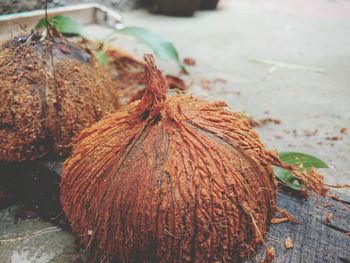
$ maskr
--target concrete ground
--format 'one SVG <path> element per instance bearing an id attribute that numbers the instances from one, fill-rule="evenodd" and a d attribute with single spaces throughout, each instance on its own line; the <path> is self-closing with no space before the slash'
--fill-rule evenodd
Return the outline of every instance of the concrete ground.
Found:
<path id="1" fill-rule="evenodd" d="M 330 184 L 345 183 L 350 184 L 350 85 L 350 2 L 345 0 L 289 0 L 285 1 L 273 0 L 260 1 L 256 0 L 221 1 L 218 11 L 200 11 L 192 18 L 178 18 L 152 15 L 142 9 L 123 14 L 127 25 L 136 25 L 146 27 L 167 36 L 177 47 L 181 56 L 194 58 L 197 62 L 196 66 L 188 67 L 193 84 L 190 91 L 210 99 L 225 99 L 232 109 L 250 114 L 256 119 L 271 118 L 281 120 L 281 124 L 269 124 L 257 129 L 267 147 L 281 151 L 299 151 L 316 155 L 328 163 L 331 168 L 324 171 L 326 182 Z M 21 221 L 14 225 L 13 220 L 14 207 L 0 211 L 0 261 L 5 263 L 30 262 L 73 262 L 82 256 L 77 252 L 72 235 L 38 219 Z M 177 68 L 170 62 L 159 61 L 165 71 L 175 73 Z M 136 48 L 122 39 L 117 39 L 119 44 L 132 51 Z M 106 33 L 102 30 L 95 35 Z"/>

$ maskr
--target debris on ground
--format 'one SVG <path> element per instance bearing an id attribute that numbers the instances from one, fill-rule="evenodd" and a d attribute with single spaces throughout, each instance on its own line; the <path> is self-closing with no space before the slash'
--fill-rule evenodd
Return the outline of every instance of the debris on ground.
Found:
<path id="1" fill-rule="evenodd" d="M 181 78 L 171 75 L 166 75 L 166 82 L 169 89 L 177 89 L 182 91 L 186 89 L 187 89 L 187 87 L 185 83 Z"/>
<path id="2" fill-rule="evenodd" d="M 238 96 L 242 95 L 241 94 L 241 92 L 239 91 L 232 91 L 226 90 L 222 90 L 220 91 L 216 94 L 221 95 L 226 95 L 230 94 Z"/>
<path id="3" fill-rule="evenodd" d="M 222 78 L 221 78 L 216 78 L 216 80 L 215 78 L 213 82 L 216 83 L 224 83 L 222 84 L 227 83 L 227 80 Z"/>
<path id="4" fill-rule="evenodd" d="M 331 207 L 333 205 L 331 203 L 327 202 L 321 202 L 320 204 L 325 208 Z"/>
<path id="5" fill-rule="evenodd" d="M 301 224 L 291 213 L 286 210 L 282 209 L 279 209 L 274 218 L 271 219 L 271 224 L 277 224 L 281 223 L 288 222 L 295 224 Z"/>
<path id="6" fill-rule="evenodd" d="M 201 84 L 202 89 L 210 91 L 212 89 L 210 85 L 211 83 L 211 81 L 209 80 L 204 80 L 204 79 L 200 81 L 200 86 Z"/>
<path id="7" fill-rule="evenodd" d="M 332 217 L 333 219 L 333 214 L 331 213 L 327 213 L 325 216 L 324 221 L 327 223 L 331 223 Z"/>
<path id="8" fill-rule="evenodd" d="M 196 61 L 194 59 L 190 58 L 184 58 L 183 62 L 185 65 L 192 66 L 196 65 Z"/>
<path id="9" fill-rule="evenodd" d="M 260 263 L 272 263 L 272 262 L 275 257 L 276 253 L 274 247 L 268 247 L 270 248 L 266 248 L 266 255 L 265 259 Z"/>
<path id="10" fill-rule="evenodd" d="M 307 137 L 309 137 L 317 135 L 318 131 L 317 129 L 313 131 L 305 130 L 303 130 L 304 135 Z"/>
<path id="11" fill-rule="evenodd" d="M 350 204 L 346 201 L 342 200 L 337 194 L 333 193 L 332 193 L 328 195 L 328 197 L 342 204 L 348 209 L 350 209 Z"/>
<path id="12" fill-rule="evenodd" d="M 289 237 L 285 240 L 284 244 L 286 249 L 288 249 L 293 248 L 294 244 L 293 246 L 293 242 L 291 238 Z"/>
<path id="13" fill-rule="evenodd" d="M 340 129 L 340 133 L 345 134 L 347 134 L 347 128 L 344 127 Z"/>
<path id="14" fill-rule="evenodd" d="M 200 81 L 200 85 L 202 89 L 209 92 L 210 93 L 218 96 L 218 95 L 222 96 L 223 95 L 230 95 L 239 96 L 241 95 L 241 91 L 237 90 L 233 90 L 232 87 L 228 87 L 224 85 L 227 83 L 227 80 L 222 78 L 216 78 L 213 80 L 209 80 L 203 79 Z"/>
<path id="15" fill-rule="evenodd" d="M 294 129 L 292 132 L 294 137 L 298 137 L 298 134 L 296 130 Z"/>
<path id="16" fill-rule="evenodd" d="M 256 120 L 252 123 L 250 124 L 254 127 L 261 127 L 265 125 L 270 124 L 270 123 L 278 125 L 281 124 L 281 120 L 277 119 L 269 118 L 262 118 L 264 119 Z"/>
<path id="17" fill-rule="evenodd" d="M 325 140 L 338 141 L 336 140 L 340 140 L 343 138 L 339 136 L 330 136 L 325 138 L 327 139 Z"/>
<path id="18" fill-rule="evenodd" d="M 25 206 L 17 209 L 14 216 L 15 221 L 13 222 L 17 223 L 19 219 L 23 220 L 30 219 L 38 218 L 39 216 L 38 211 L 31 207 L 25 207 Z"/>

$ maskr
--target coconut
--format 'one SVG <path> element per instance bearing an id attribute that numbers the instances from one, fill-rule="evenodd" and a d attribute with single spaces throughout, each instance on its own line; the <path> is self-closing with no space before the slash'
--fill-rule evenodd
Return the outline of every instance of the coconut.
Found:
<path id="1" fill-rule="evenodd" d="M 271 165 L 282 165 L 275 153 L 267 150 L 242 114 L 228 110 L 224 102 L 211 103 L 186 94 L 177 94 L 166 98 L 166 83 L 151 56 L 145 56 L 147 87 L 141 100 L 130 104 L 85 130 L 77 137 L 72 154 L 65 163 L 61 180 L 61 200 L 64 211 L 73 229 L 85 247 L 93 252 L 95 260 L 106 262 L 235 262 L 249 255 L 264 238 L 276 207 L 276 180 Z"/>
<path id="2" fill-rule="evenodd" d="M 100 66 L 90 51 L 68 41 L 61 36 L 53 35 L 44 37 L 39 33 L 35 32 L 27 35 L 16 37 L 2 44 L 0 50 L 0 161 L 19 161 L 36 159 L 51 154 L 59 156 L 67 155 L 71 147 L 72 138 L 84 128 L 89 126 L 98 120 L 114 111 L 118 103 L 115 89 L 115 85 L 104 68 Z"/>
<path id="3" fill-rule="evenodd" d="M 249 254 L 264 237 L 275 207 L 276 185 L 271 164 L 278 162 L 277 156 L 264 148 L 257 135 L 241 114 L 227 111 L 223 102 L 210 103 L 187 95 L 175 95 L 166 99 L 166 83 L 150 56 L 145 56 L 147 87 L 142 100 L 132 103 L 87 129 L 83 131 L 77 139 L 71 156 L 65 164 L 61 184 L 61 199 L 63 207 L 75 233 L 80 237 L 83 245 L 95 252 L 96 258 L 114 262 L 207 262 L 236 260 Z"/>

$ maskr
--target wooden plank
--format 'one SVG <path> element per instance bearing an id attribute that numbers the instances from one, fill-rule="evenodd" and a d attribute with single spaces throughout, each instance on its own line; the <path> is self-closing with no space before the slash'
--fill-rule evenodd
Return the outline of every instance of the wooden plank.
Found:
<path id="1" fill-rule="evenodd" d="M 344 203 L 327 198 L 322 197 L 316 194 L 312 194 L 307 198 L 303 199 L 280 192 L 277 199 L 279 208 L 289 211 L 301 224 L 284 223 L 271 225 L 266 244 L 266 247 L 275 247 L 276 255 L 274 262 L 293 263 L 306 262 L 310 263 L 317 262 L 350 262 L 350 238 L 348 234 L 350 231 L 350 198 L 343 195 L 339 195 Z M 52 162 L 33 162 L 20 165 L 8 165 L 0 164 L 0 181 L 0 186 L 4 186 L 4 179 L 7 180 L 7 185 L 11 185 L 11 190 L 16 192 L 18 199 L 26 200 L 27 205 L 32 206 L 38 206 L 40 211 L 40 215 L 47 220 L 63 225 L 67 224 L 61 210 L 58 196 L 59 190 L 59 175 L 62 168 L 62 162 L 50 161 Z M 248 262 L 260 262 L 264 260 L 265 246 L 261 246 L 257 253 Z M 290 249 L 285 248 L 284 242 L 289 236 L 293 242 L 294 247 Z M 332 214 L 332 219 L 328 222 L 325 221 L 326 216 Z"/>
<path id="2" fill-rule="evenodd" d="M 285 223 L 272 225 L 268 234 L 267 247 L 274 247 L 276 252 L 276 257 L 274 262 L 293 263 L 306 262 L 310 263 L 317 262 L 350 262 L 350 237 L 345 234 L 350 232 L 350 218 L 349 207 L 337 201 L 314 194 L 305 199 L 301 199 L 293 196 L 289 196 L 283 193 L 278 193 L 278 206 L 288 211 L 296 217 L 302 224 Z M 248 262 L 260 262 L 264 257 L 264 249 L 260 248 L 258 255 Z M 284 242 L 290 236 L 295 246 L 291 249 L 285 249 Z M 333 214 L 332 218 L 329 223 L 325 222 L 326 214 Z"/>

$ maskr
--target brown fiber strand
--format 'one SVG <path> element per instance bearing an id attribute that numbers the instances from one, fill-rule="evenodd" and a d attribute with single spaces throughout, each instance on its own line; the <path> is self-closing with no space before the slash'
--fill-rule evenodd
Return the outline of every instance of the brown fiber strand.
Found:
<path id="1" fill-rule="evenodd" d="M 54 37 L 54 39 L 43 39 L 40 33 L 33 33 L 29 35 L 16 37 L 2 44 L 0 50 L 0 161 L 17 161 L 37 159 L 48 154 L 54 154 L 60 156 L 65 155 L 70 151 L 72 138 L 83 129 L 94 123 L 98 120 L 114 111 L 118 104 L 115 85 L 109 76 L 88 51 L 74 44 L 68 42 L 62 37 Z"/>
<path id="2" fill-rule="evenodd" d="M 222 102 L 210 103 L 188 95 L 176 95 L 166 98 L 166 85 L 151 56 L 145 55 L 147 87 L 142 100 L 130 104 L 83 131 L 77 139 L 72 155 L 65 163 L 61 185 L 61 200 L 66 214 L 74 231 L 80 238 L 82 244 L 93 252 L 95 260 L 109 262 L 235 262 L 253 253 L 257 245 L 263 241 L 276 208 L 276 182 L 271 165 L 281 164 L 276 153 L 266 150 L 256 133 L 240 113 L 228 111 Z"/>

